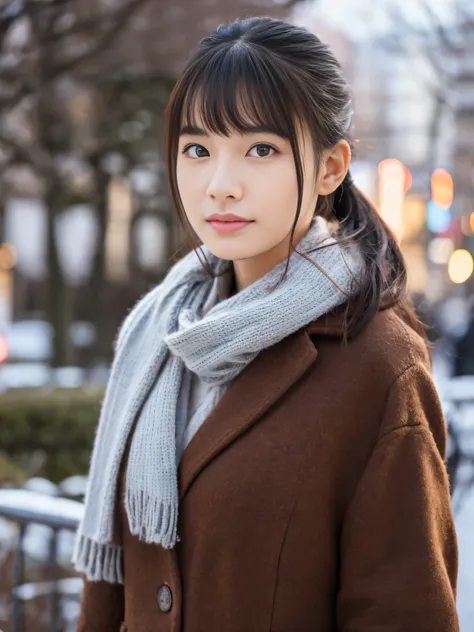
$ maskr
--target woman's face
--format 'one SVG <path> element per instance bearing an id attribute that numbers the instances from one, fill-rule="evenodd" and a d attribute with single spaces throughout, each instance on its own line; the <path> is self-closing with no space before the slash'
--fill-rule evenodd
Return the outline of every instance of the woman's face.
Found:
<path id="1" fill-rule="evenodd" d="M 198 127 L 184 127 L 180 136 L 177 161 L 177 183 L 186 215 L 195 233 L 214 255 L 222 259 L 233 261 L 239 289 L 253 282 L 288 256 L 290 235 L 296 214 L 298 191 L 294 157 L 289 140 L 263 129 L 256 128 L 247 133 L 232 132 L 228 137 L 208 132 L 198 122 Z M 323 156 L 318 175 L 312 140 L 309 134 L 302 132 L 298 141 L 302 161 L 304 185 L 301 209 L 293 242 L 295 246 L 306 233 L 311 223 L 319 194 L 329 195 L 337 188 L 345 176 L 350 158 L 350 148 L 344 141 Z"/>
<path id="2" fill-rule="evenodd" d="M 295 218 L 298 191 L 293 153 L 289 141 L 263 129 L 244 134 L 234 132 L 228 137 L 206 132 L 203 128 L 184 128 L 179 143 L 177 165 L 177 181 L 185 212 L 192 227 L 198 236 L 215 256 L 233 261 L 252 258 L 272 250 L 281 244 L 286 243 Z M 302 144 L 302 156 L 305 182 L 303 201 L 296 234 L 301 238 L 309 226 L 316 204 L 316 167 L 310 139 L 306 138 Z M 229 214 L 241 218 L 242 222 L 230 221 Z"/>

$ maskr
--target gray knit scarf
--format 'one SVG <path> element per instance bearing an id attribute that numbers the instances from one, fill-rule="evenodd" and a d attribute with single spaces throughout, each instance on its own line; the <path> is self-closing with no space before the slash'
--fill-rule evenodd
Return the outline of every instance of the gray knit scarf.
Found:
<path id="1" fill-rule="evenodd" d="M 135 420 L 127 469 L 125 505 L 131 532 L 146 542 L 172 548 L 177 541 L 178 495 L 177 469 L 181 455 L 186 425 L 188 401 L 185 385 L 190 370 L 216 389 L 208 407 L 198 409 L 202 423 L 224 392 L 227 384 L 238 376 L 260 351 L 280 341 L 347 300 L 347 296 L 356 291 L 361 262 L 357 252 L 337 244 L 329 234 L 327 222 L 317 217 L 296 249 L 311 258 L 316 266 L 297 254 L 292 254 L 286 279 L 273 291 L 283 273 L 285 261 L 248 287 L 214 306 L 203 317 L 202 310 L 214 282 L 202 266 L 196 253 L 192 252 L 172 267 L 163 282 L 141 299 L 125 320 L 119 333 L 114 360 L 102 408 L 93 448 L 85 504 L 85 513 L 77 533 L 73 562 L 77 570 L 86 574 L 89 580 L 123 583 L 122 548 L 112 543 L 115 502 L 121 462 L 129 435 Z M 202 246 L 202 250 L 217 275 L 229 269 L 232 263 L 217 258 Z M 332 245 L 316 251 L 323 243 Z"/>

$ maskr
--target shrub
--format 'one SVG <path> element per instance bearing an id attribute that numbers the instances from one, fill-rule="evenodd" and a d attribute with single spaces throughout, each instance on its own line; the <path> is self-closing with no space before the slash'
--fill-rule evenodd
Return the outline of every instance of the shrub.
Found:
<path id="1" fill-rule="evenodd" d="M 104 391 L 81 388 L 82 389 L 26 390 L 13 390 L 0 395 L 0 448 L 4 461 L 9 466 L 4 468 L 8 474 L 9 468 L 16 474 L 11 482 L 15 483 L 20 471 L 24 471 L 27 477 L 42 476 L 54 482 L 59 482 L 69 476 L 77 474 L 88 474 L 90 455 Z"/>

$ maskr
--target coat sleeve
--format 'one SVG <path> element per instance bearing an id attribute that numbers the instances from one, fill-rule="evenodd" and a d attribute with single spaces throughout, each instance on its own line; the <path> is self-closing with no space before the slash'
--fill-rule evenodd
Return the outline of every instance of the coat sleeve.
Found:
<path id="1" fill-rule="evenodd" d="M 424 366 L 413 366 L 394 382 L 387 399 L 385 414 L 377 442 L 346 513 L 341 534 L 340 549 L 341 568 L 337 605 L 338 630 L 342 632 L 409 632 L 457 632 L 459 628 L 455 602 L 458 558 L 456 535 L 450 503 L 449 485 L 445 464 L 446 427 L 432 379 Z"/>
<path id="2" fill-rule="evenodd" d="M 120 584 L 112 584 L 105 581 L 89 581 L 83 573 L 83 591 L 81 601 L 80 614 L 76 632 L 120 632 L 124 617 L 124 586 Z M 113 543 L 123 547 L 121 508 L 120 485 L 118 485 L 114 520 Z M 120 469 L 120 480 L 122 480 L 124 464 L 124 460 Z"/>

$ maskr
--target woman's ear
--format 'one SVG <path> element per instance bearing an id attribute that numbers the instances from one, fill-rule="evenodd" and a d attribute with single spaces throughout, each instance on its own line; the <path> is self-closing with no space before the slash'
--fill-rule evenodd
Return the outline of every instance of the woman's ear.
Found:
<path id="1" fill-rule="evenodd" d="M 324 151 L 321 165 L 318 186 L 318 195 L 331 195 L 341 185 L 348 171 L 351 158 L 351 149 L 349 143 L 344 140 L 340 140 L 332 149 Z"/>

